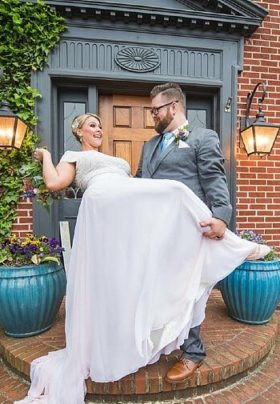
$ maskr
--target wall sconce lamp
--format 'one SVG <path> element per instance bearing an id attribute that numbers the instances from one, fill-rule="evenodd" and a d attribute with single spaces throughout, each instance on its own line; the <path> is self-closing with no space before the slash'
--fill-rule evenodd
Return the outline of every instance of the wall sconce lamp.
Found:
<path id="1" fill-rule="evenodd" d="M 0 149 L 14 149 L 12 148 L 18 149 L 21 147 L 23 140 L 27 131 L 27 125 L 15 114 L 11 110 L 8 102 L 2 101 L 0 109 Z"/>
<path id="2" fill-rule="evenodd" d="M 21 145 L 27 131 L 27 125 L 15 114 L 11 111 L 9 103 L 3 100 L 0 104 L 0 149 L 20 149 Z M 3 88 L 3 80 L 2 82 L 4 72 L 2 67 L 0 70 L 0 88 Z"/>
<path id="3" fill-rule="evenodd" d="M 269 155 L 271 152 L 277 136 L 279 132 L 279 125 L 273 124 L 266 122 L 261 106 L 267 94 L 265 85 L 263 82 L 259 82 L 254 88 L 252 92 L 247 94 L 246 110 L 246 114 L 245 118 L 241 118 L 240 123 L 240 135 L 241 137 L 248 156 L 254 154 L 261 156 Z M 250 117 L 250 110 L 253 98 L 259 86 L 262 86 L 262 97 L 258 99 L 258 104 L 259 110 L 257 114 L 255 119 Z"/>

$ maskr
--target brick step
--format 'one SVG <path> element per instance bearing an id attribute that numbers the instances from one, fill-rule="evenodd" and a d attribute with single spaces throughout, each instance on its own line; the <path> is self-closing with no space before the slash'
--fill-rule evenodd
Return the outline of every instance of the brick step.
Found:
<path id="1" fill-rule="evenodd" d="M 214 289 L 209 300 L 205 320 L 202 327 L 202 336 L 207 352 L 207 358 L 194 377 L 184 384 L 173 386 L 163 381 L 166 371 L 178 357 L 178 351 L 168 356 L 162 356 L 159 362 L 141 369 L 136 373 L 128 376 L 115 383 L 94 383 L 87 379 L 88 398 L 95 403 L 100 402 L 145 402 L 163 400 L 167 403 L 171 403 L 175 399 L 201 396 L 222 388 L 226 388 L 247 375 L 260 365 L 270 352 L 274 345 L 277 334 L 278 317 L 276 313 L 268 324 L 255 326 L 243 324 L 229 318 L 219 291 Z M 32 360 L 52 350 L 64 347 L 64 306 L 62 306 L 55 324 L 52 329 L 38 336 L 22 339 L 16 339 L 5 336 L 3 332 L 0 332 L 0 352 L 5 361 L 13 369 L 28 379 L 30 364 Z"/>
<path id="2" fill-rule="evenodd" d="M 143 396 L 138 398 L 136 401 L 128 401 L 124 404 L 192 404 L 243 404 L 247 403 L 258 404 L 262 404 L 266 403 L 271 404 L 280 404 L 280 368 L 279 364 L 280 358 L 280 331 L 277 337 L 275 346 L 267 357 L 254 371 L 250 371 L 247 376 L 225 388 L 209 393 L 190 398 L 174 398 L 172 399 L 152 401 L 143 399 Z M 97 402 L 89 399 L 86 404 L 96 404 Z M 114 402 L 119 404 L 124 402 L 122 401 Z M 280 313 L 277 314 L 280 321 Z"/>
<path id="3" fill-rule="evenodd" d="M 279 404 L 280 398 L 280 333 L 278 333 L 275 347 L 259 367 L 253 372 L 249 372 L 248 376 L 226 388 L 222 389 L 218 391 L 189 399 L 182 398 L 180 399 L 170 399 L 162 401 L 156 401 L 156 404 L 186 404 L 190 403 L 197 404 L 204 404 L 249 403 L 262 404 L 266 402 L 272 404 Z M 13 401 L 19 399 L 25 395 L 29 384 L 20 377 L 16 375 L 3 364 L 3 361 L 0 360 L 0 404 L 12 404 Z M 138 403 L 153 404 L 152 401 L 143 400 L 143 397 L 140 397 L 140 401 L 130 401 L 125 404 L 133 404 Z M 96 401 L 88 399 L 86 404 L 96 404 Z"/>

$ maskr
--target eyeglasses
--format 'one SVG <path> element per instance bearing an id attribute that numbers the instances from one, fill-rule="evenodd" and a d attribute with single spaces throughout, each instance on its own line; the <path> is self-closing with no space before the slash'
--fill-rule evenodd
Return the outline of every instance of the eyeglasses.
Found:
<path id="1" fill-rule="evenodd" d="M 158 114 L 160 110 L 161 109 L 174 103 L 178 103 L 178 100 L 174 100 L 170 102 L 162 105 L 158 107 L 154 107 L 150 109 L 150 113 L 153 115 L 158 115 Z"/>

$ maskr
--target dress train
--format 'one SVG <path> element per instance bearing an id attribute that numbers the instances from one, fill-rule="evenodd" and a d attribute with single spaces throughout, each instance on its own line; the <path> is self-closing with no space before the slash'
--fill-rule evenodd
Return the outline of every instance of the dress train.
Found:
<path id="1" fill-rule="evenodd" d="M 205 306 L 210 292 L 215 284 L 226 276 L 246 259 L 256 248 L 256 244 L 240 238 L 227 229 L 223 240 L 211 240 L 204 237 L 199 222 L 211 217 L 211 213 L 204 203 L 186 186 L 176 181 L 164 180 L 137 179 L 115 174 L 104 174 L 93 178 L 83 197 L 77 221 L 67 281 L 66 316 L 66 348 L 49 354 L 32 362 L 31 369 L 31 386 L 27 397 L 16 403 L 21 404 L 37 403 L 52 404 L 84 404 L 85 388 L 84 380 L 89 377 L 96 382 L 112 382 L 136 371 L 141 367 L 158 360 L 161 354 L 168 354 L 181 346 L 191 327 L 201 324 L 205 315 Z"/>

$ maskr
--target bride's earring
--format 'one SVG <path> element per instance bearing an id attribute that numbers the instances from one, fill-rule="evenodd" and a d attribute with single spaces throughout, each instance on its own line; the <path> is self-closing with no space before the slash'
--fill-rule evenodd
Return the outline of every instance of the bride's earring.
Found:
<path id="1" fill-rule="evenodd" d="M 80 136 L 79 139 L 80 143 L 82 143 L 83 137 L 84 136 Z"/>

